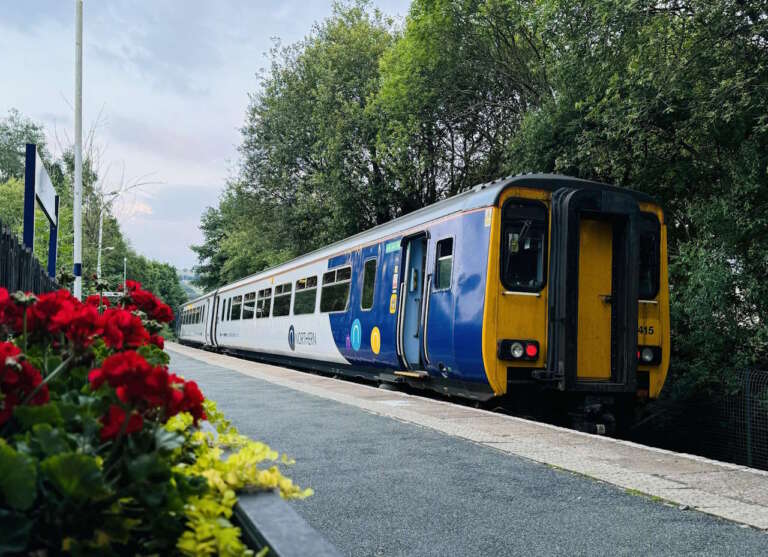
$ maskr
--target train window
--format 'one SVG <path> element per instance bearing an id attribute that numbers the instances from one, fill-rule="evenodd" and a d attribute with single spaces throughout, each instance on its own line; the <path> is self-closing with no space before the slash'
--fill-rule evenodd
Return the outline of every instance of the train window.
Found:
<path id="1" fill-rule="evenodd" d="M 660 259 L 660 223 L 655 215 L 650 213 L 641 213 L 640 224 L 639 263 L 639 298 L 647 300 L 655 298 L 659 291 Z"/>
<path id="2" fill-rule="evenodd" d="M 310 314 L 315 312 L 317 288 L 317 276 L 296 280 L 296 290 L 294 298 L 294 315 Z"/>
<path id="3" fill-rule="evenodd" d="M 351 267 L 343 267 L 343 268 L 332 270 L 324 273 L 323 278 L 320 307 L 321 312 L 331 312 L 346 311 L 348 303 L 350 289 Z"/>
<path id="4" fill-rule="evenodd" d="M 243 320 L 248 319 L 252 319 L 254 316 L 256 293 L 252 292 L 244 295 L 243 303 L 242 318 Z"/>
<path id="5" fill-rule="evenodd" d="M 369 310 L 373 307 L 377 267 L 377 260 L 374 258 L 366 261 L 364 265 L 363 288 L 362 286 L 361 308 L 363 310 Z"/>
<path id="6" fill-rule="evenodd" d="M 240 320 L 241 316 L 242 296 L 237 296 L 233 298 L 233 303 L 231 313 L 231 320 Z"/>
<path id="7" fill-rule="evenodd" d="M 272 292 L 271 288 L 267 288 L 259 291 L 256 306 L 256 318 L 266 318 L 270 316 L 270 312 L 271 298 Z"/>
<path id="8" fill-rule="evenodd" d="M 290 311 L 290 306 L 292 287 L 291 283 L 287 283 L 276 286 L 275 289 L 273 315 L 275 317 L 288 315 Z"/>
<path id="9" fill-rule="evenodd" d="M 435 289 L 440 290 L 449 289 L 451 284 L 453 256 L 453 238 L 446 238 L 437 242 L 436 249 L 435 278 Z"/>
<path id="10" fill-rule="evenodd" d="M 226 320 L 231 320 L 232 299 L 233 298 L 228 298 L 227 303 Z"/>
<path id="11" fill-rule="evenodd" d="M 502 213 L 501 279 L 503 284 L 507 289 L 515 291 L 540 291 L 545 285 L 545 266 L 547 231 L 547 208 L 542 203 L 519 200 L 509 200 L 504 205 Z"/>

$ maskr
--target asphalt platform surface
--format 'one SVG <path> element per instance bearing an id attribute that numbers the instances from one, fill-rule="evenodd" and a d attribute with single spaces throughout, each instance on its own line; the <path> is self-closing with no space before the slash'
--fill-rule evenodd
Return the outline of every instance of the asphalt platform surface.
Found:
<path id="1" fill-rule="evenodd" d="M 241 432 L 297 459 L 287 473 L 300 485 L 314 488 L 315 496 L 290 504 L 346 556 L 630 555 L 768 555 L 768 533 L 694 511 L 680 509 L 589 478 L 553 468 L 410 423 L 405 423 L 320 397 L 310 395 L 172 352 L 172 370 L 198 382 L 206 396 L 214 399 Z"/>

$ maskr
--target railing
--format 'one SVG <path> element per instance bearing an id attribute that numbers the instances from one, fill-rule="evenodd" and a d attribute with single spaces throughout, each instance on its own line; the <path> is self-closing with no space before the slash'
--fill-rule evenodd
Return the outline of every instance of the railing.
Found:
<path id="1" fill-rule="evenodd" d="M 761 469 L 768 470 L 768 371 L 749 370 L 740 373 L 715 390 L 715 394 L 688 402 L 670 401 L 653 403 L 651 416 L 637 426 L 631 436 L 633 440 L 677 451 L 691 453 Z"/>
<path id="2" fill-rule="evenodd" d="M 9 229 L 0 223 L 0 286 L 11 292 L 19 290 L 27 292 L 42 293 L 55 290 L 59 287 L 54 279 L 50 277 L 34 256 L 31 250 L 23 246 Z"/>

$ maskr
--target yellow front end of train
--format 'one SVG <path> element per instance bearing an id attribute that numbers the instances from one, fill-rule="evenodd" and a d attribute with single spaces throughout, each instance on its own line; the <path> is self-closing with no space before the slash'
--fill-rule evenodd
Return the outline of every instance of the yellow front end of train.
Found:
<path id="1" fill-rule="evenodd" d="M 658 398 L 668 372 L 670 349 L 669 293 L 667 255 L 667 230 L 662 208 L 646 195 L 589 182 L 512 185 L 502 191 L 493 207 L 486 209 L 491 225 L 483 329 L 483 358 L 489 383 L 498 396 L 532 383 L 570 393 L 610 397 L 624 401 L 630 398 Z"/>

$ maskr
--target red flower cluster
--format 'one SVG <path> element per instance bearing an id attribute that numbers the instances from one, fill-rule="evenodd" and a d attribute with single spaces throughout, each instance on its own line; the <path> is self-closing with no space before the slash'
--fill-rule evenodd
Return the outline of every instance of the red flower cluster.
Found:
<path id="1" fill-rule="evenodd" d="M 170 307 L 150 292 L 142 289 L 141 283 L 135 281 L 127 280 L 125 284 L 125 296 L 128 300 L 127 309 L 137 309 L 145 313 L 149 318 L 159 322 L 163 322 L 167 323 L 172 321 L 174 316 Z"/>
<path id="2" fill-rule="evenodd" d="M 150 335 L 144 327 L 140 318 L 136 315 L 125 309 L 117 308 L 106 309 L 101 317 L 104 342 L 110 347 L 115 349 L 134 348 L 147 344 L 150 340 Z"/>
<path id="3" fill-rule="evenodd" d="M 52 335 L 56 341 L 59 335 L 63 335 L 79 348 L 88 347 L 97 337 L 102 335 L 106 344 L 113 349 L 135 348 L 150 343 L 162 348 L 164 344 L 162 337 L 156 335 L 150 336 L 139 317 L 132 313 L 130 309 L 119 308 L 108 308 L 99 316 L 98 297 L 90 296 L 84 304 L 74 298 L 66 289 L 40 295 L 35 303 L 26 308 L 26 330 L 31 336 Z M 5 289 L 0 288 L 0 324 L 17 333 L 21 333 L 23 329 L 24 308 L 13 300 Z M 163 314 L 162 306 L 169 307 L 155 298 L 153 294 L 145 293 L 155 299 L 156 316 Z"/>
<path id="4" fill-rule="evenodd" d="M 195 382 L 187 381 L 169 372 L 165 366 L 151 366 L 141 355 L 133 351 L 125 351 L 110 356 L 103 362 L 102 367 L 91 371 L 89 378 L 92 389 L 99 389 L 105 382 L 114 389 L 119 400 L 139 413 L 138 418 L 160 409 L 166 419 L 180 412 L 190 412 L 196 421 L 206 418 L 202 405 L 204 398 Z M 110 414 L 103 419 L 102 439 L 108 439 L 121 430 L 115 424 L 122 425 L 126 417 L 125 413 L 120 414 L 116 411 L 110 410 Z M 129 420 L 137 421 L 132 414 Z M 130 421 L 127 427 L 131 427 Z"/>
<path id="5" fill-rule="evenodd" d="M 20 330 L 22 326 L 23 312 L 23 308 L 17 305 L 11 298 L 8 292 L 5 288 L 0 288 L 0 326 L 4 326 L 12 331 Z"/>
<path id="6" fill-rule="evenodd" d="M 0 347 L 0 426 L 12 417 L 14 407 L 23 402 L 42 382 L 42 377 L 39 371 L 30 364 L 24 360 L 20 360 L 21 350 L 10 342 L 1 342 Z M 32 405 L 41 405 L 47 403 L 49 399 L 49 393 L 47 385 L 43 385 L 28 403 Z"/>

